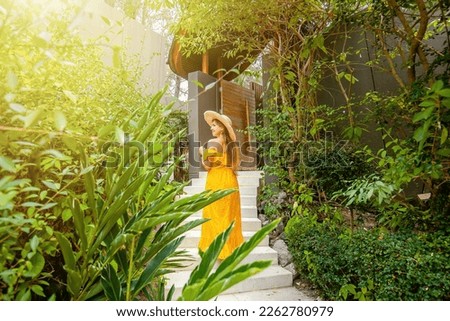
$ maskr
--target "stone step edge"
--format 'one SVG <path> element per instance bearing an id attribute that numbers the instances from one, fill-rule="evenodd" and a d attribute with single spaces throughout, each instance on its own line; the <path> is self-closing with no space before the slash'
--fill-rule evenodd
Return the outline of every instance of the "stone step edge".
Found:
<path id="1" fill-rule="evenodd" d="M 243 281 L 235 285 L 221 294 L 225 294 L 240 293 L 250 291 L 279 288 L 283 287 L 292 286 L 293 278 L 292 273 L 285 269 L 277 265 L 272 265 L 262 271 Z M 181 293 L 183 287 L 189 278 L 191 271 L 176 271 L 176 272 L 166 275 L 166 290 L 168 291 L 173 284 L 175 288 L 174 300 L 178 297 Z"/>
<path id="2" fill-rule="evenodd" d="M 181 241 L 181 243 L 180 247 L 187 248 L 196 248 L 200 239 L 201 234 L 201 230 L 190 230 L 184 234 L 185 238 Z M 267 235 L 257 246 L 261 247 L 262 246 L 268 246 L 269 244 L 269 236 Z M 253 232 L 245 231 L 243 233 L 244 241 L 248 240 L 251 236 L 252 236 L 257 232 L 251 231 Z"/>
<path id="3" fill-rule="evenodd" d="M 272 264 L 270 265 L 278 265 L 278 253 L 269 246 L 263 246 L 259 247 L 255 247 L 244 259 L 240 264 L 241 265 L 247 264 L 256 261 L 267 260 L 271 260 Z M 183 271 L 191 271 L 199 264 L 201 259 L 197 248 L 179 248 L 178 250 L 184 251 L 188 252 L 183 257 L 187 261 L 183 261 L 184 267 L 178 269 L 176 270 Z"/>
<path id="4" fill-rule="evenodd" d="M 273 249 L 272 247 L 268 246 L 264 246 L 262 247 L 256 247 L 251 251 L 249 255 L 268 254 L 272 255 L 276 255 L 278 259 L 278 252 Z M 196 248 L 180 248 L 177 250 L 182 250 L 186 251 L 188 255 L 195 259 L 197 258 L 199 259 L 198 249 Z"/>

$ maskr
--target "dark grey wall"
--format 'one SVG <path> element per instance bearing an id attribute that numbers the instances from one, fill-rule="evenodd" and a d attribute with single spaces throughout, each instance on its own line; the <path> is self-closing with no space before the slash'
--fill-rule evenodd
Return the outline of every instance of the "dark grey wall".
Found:
<path id="1" fill-rule="evenodd" d="M 197 178 L 199 172 L 204 170 L 201 166 L 201 160 L 198 151 L 200 146 L 207 142 L 211 137 L 211 133 L 210 128 L 204 119 L 203 115 L 205 111 L 210 110 L 218 111 L 218 99 L 217 86 L 208 87 L 209 84 L 213 84 L 217 79 L 201 72 L 193 72 L 188 75 L 189 118 L 188 122 L 189 136 L 189 178 Z"/>

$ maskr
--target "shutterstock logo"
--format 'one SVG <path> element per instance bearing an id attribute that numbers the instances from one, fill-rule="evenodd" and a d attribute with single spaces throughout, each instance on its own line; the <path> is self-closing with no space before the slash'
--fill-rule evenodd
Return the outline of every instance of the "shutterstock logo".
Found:
<path id="1" fill-rule="evenodd" d="M 276 163 L 280 166 L 288 168 L 296 167 L 305 162 L 317 166 L 331 162 L 336 162 L 343 166 L 349 166 L 344 158 L 339 158 L 340 153 L 346 149 L 349 142 L 345 140 L 335 142 L 332 138 L 332 134 L 328 133 L 322 141 L 308 141 L 301 143 L 290 141 L 274 141 L 270 140 L 262 142 L 251 141 L 241 142 L 232 142 L 225 149 L 239 154 L 239 168 L 254 168 L 262 162 L 267 163 Z M 125 139 L 123 143 L 113 142 L 107 142 L 102 145 L 101 151 L 105 158 L 102 166 L 109 167 L 115 167 L 128 164 L 133 160 L 138 160 L 140 166 L 147 164 L 162 164 L 170 155 L 169 159 L 182 157 L 189 167 L 202 168 L 202 157 L 199 152 L 201 146 L 205 149 L 213 147 L 220 155 L 224 152 L 218 144 L 209 146 L 193 139 L 194 135 L 190 134 L 187 140 L 160 142 L 142 142 Z"/>

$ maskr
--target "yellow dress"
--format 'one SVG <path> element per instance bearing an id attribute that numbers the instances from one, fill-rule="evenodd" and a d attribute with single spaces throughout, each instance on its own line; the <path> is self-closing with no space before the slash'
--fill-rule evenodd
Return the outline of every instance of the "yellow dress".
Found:
<path id="1" fill-rule="evenodd" d="M 211 220 L 201 225 L 201 236 L 198 247 L 204 252 L 216 237 L 226 229 L 234 220 L 234 227 L 227 241 L 219 255 L 219 259 L 224 259 L 232 253 L 244 241 L 242 233 L 241 218 L 240 195 L 239 190 L 229 195 L 212 203 L 203 209 L 203 217 Z M 239 188 L 237 178 L 232 168 L 226 166 L 226 153 L 214 157 L 215 166 L 209 169 L 206 181 L 206 190 L 214 190 L 234 188 Z"/>

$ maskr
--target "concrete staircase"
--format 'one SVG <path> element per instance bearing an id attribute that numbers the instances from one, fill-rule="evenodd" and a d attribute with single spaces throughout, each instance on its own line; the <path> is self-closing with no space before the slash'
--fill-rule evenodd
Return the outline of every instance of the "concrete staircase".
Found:
<path id="1" fill-rule="evenodd" d="M 233 295 L 241 294 L 246 294 L 246 297 L 252 298 L 251 293 L 257 293 L 261 291 L 283 291 L 284 288 L 291 288 L 293 280 L 290 272 L 278 265 L 278 256 L 276 251 L 269 247 L 269 239 L 267 236 L 252 252 L 242 263 L 243 264 L 258 260 L 272 260 L 272 265 L 262 272 L 242 282 L 227 290 L 224 294 L 223 299 L 232 299 Z M 257 195 L 261 176 L 261 172 L 257 171 L 243 171 L 238 173 L 238 180 L 240 188 L 242 225 L 244 237 L 246 240 L 261 228 L 261 222 L 258 218 L 257 211 Z M 168 276 L 167 289 L 175 284 L 175 291 L 174 298 L 177 298 L 181 293 L 182 288 L 187 281 L 192 270 L 198 263 L 200 259 L 198 254 L 197 245 L 199 241 L 201 226 L 188 232 L 180 247 L 184 249 L 191 254 L 193 261 L 186 267 Z M 201 172 L 199 178 L 192 179 L 191 186 L 187 186 L 185 189 L 186 196 L 196 194 L 204 190 L 206 178 L 206 172 Z M 193 215 L 190 219 L 195 219 L 201 217 L 202 213 L 198 212 Z"/>

